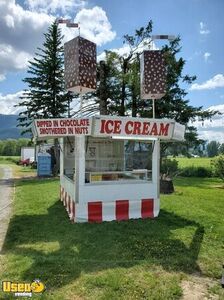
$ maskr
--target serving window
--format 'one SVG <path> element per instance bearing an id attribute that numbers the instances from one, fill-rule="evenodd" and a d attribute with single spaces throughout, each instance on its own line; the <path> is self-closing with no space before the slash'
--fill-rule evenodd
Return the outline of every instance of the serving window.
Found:
<path id="1" fill-rule="evenodd" d="M 90 183 L 106 181 L 137 181 L 141 180 L 147 181 L 151 180 L 152 160 L 152 143 L 127 140 L 117 140 L 110 138 L 100 138 L 86 137 L 85 148 L 86 153 L 85 170 L 85 179 L 86 183 Z"/>
<path id="2" fill-rule="evenodd" d="M 64 137 L 63 150 L 63 157 L 64 163 L 63 161 L 64 169 L 64 175 L 73 180 L 75 171 L 75 137 L 66 137 L 65 139 Z"/>

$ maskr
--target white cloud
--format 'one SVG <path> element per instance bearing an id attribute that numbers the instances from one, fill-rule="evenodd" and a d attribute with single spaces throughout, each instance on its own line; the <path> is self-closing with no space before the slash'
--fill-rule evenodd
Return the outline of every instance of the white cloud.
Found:
<path id="1" fill-rule="evenodd" d="M 206 62 L 207 62 L 209 58 L 211 55 L 211 53 L 207 52 L 205 52 L 203 56 L 204 56 L 205 63 Z"/>
<path id="2" fill-rule="evenodd" d="M 87 1 L 81 0 L 26 0 L 27 9 L 25 9 L 13 0 L 0 0 L 0 26 L 1 30 L 0 39 L 0 80 L 2 80 L 6 77 L 7 73 L 20 70 L 27 68 L 27 61 L 32 58 L 37 47 L 42 47 L 44 37 L 43 34 L 55 18 L 54 16 L 48 13 L 53 12 L 57 9 L 64 11 L 71 10 L 73 13 Z M 111 25 L 104 10 L 98 6 L 91 9 L 83 9 L 76 15 L 75 22 L 80 22 L 81 26 L 81 35 L 95 42 L 99 45 L 102 45 L 111 40 L 117 35 L 111 28 Z M 62 32 L 65 35 L 64 42 L 74 38 L 74 33 L 78 34 L 77 30 L 69 28 L 65 26 L 61 26 Z"/>
<path id="3" fill-rule="evenodd" d="M 224 143 L 224 135 L 222 131 L 208 130 L 209 131 L 203 130 L 204 131 L 199 130 L 198 132 L 199 134 L 199 138 L 205 140 L 210 141 L 214 141 L 214 140 L 220 143 Z"/>
<path id="4" fill-rule="evenodd" d="M 1 13 L 0 18 L 0 25 L 1 31 L 0 40 L 0 44 L 5 44 L 10 45 L 18 50 L 22 50 L 28 52 L 33 51 L 38 43 L 42 41 L 42 36 L 45 31 L 54 18 L 55 17 L 42 13 L 32 12 L 28 10 L 23 9 L 20 5 L 16 4 L 15 0 L 10 0 L 6 1 L 0 2 L 0 9 Z"/>
<path id="5" fill-rule="evenodd" d="M 130 52 L 130 47 L 126 44 L 125 43 L 122 47 L 118 48 L 115 48 L 108 50 L 114 52 L 121 56 L 127 56 Z M 97 56 L 97 61 L 105 60 L 106 56 L 106 54 L 104 50 L 102 53 Z"/>
<path id="6" fill-rule="evenodd" d="M 190 88 L 190 90 L 201 90 L 214 89 L 220 87 L 224 87 L 224 75 L 222 74 L 217 74 L 212 78 L 201 84 L 194 83 Z"/>
<path id="7" fill-rule="evenodd" d="M 57 11 L 57 13 L 61 13 L 64 15 L 70 12 L 75 9 L 79 8 L 83 8 L 85 6 L 86 2 L 85 0 L 26 0 L 25 3 L 31 11 L 35 11 L 45 13 L 51 13 L 55 14 Z"/>
<path id="8" fill-rule="evenodd" d="M 124 44 L 122 47 L 118 48 L 114 48 L 109 50 L 116 53 L 118 54 L 118 55 L 127 57 L 129 54 L 131 50 L 130 46 L 128 44 Z M 149 50 L 148 41 L 141 42 L 143 43 L 139 45 L 137 52 L 140 53 L 144 50 Z M 106 55 L 105 52 L 103 52 L 97 56 L 97 61 L 104 60 L 105 60 Z M 153 40 L 150 45 L 150 49 L 154 50 L 158 50 L 157 46 L 155 44 Z"/>
<path id="9" fill-rule="evenodd" d="M 5 80 L 6 78 L 7 77 L 3 74 L 0 74 L 0 82 Z"/>
<path id="10" fill-rule="evenodd" d="M 106 12 L 100 7 L 96 6 L 91 9 L 85 9 L 85 8 L 78 12 L 74 20 L 74 22 L 78 23 L 79 22 L 80 23 L 81 33 L 82 36 L 94 42 L 99 46 L 111 41 L 115 38 L 117 32 L 113 31 L 112 32 L 112 27 L 107 17 Z"/>
<path id="11" fill-rule="evenodd" d="M 208 110 L 216 110 L 223 114 L 217 115 L 210 120 L 205 120 L 204 122 L 198 121 L 193 122 L 191 125 L 195 126 L 197 128 L 198 132 L 200 138 L 211 141 L 211 140 L 215 140 L 221 143 L 224 143 L 224 104 L 219 104 L 221 105 L 217 105 L 209 107 Z"/>
<path id="12" fill-rule="evenodd" d="M 19 91 L 19 92 L 13 94 L 9 94 L 5 95 L 0 94 L 0 114 L 17 114 L 23 110 L 21 107 L 14 107 L 14 105 L 18 104 L 20 100 L 19 97 L 22 96 L 23 91 Z"/>
<path id="13" fill-rule="evenodd" d="M 209 28 L 208 30 L 206 24 L 202 22 L 200 22 L 200 31 L 199 31 L 201 35 L 206 35 L 210 33 L 210 32 Z"/>
<path id="14" fill-rule="evenodd" d="M 31 57 L 37 47 L 41 45 L 43 38 L 43 32 L 45 32 L 47 28 L 54 18 L 53 17 L 43 13 L 32 12 L 28 10 L 24 10 L 20 5 L 16 4 L 15 0 L 4 0 L 0 2 L 0 26 L 1 30 L 0 39 L 0 75 L 2 78 L 10 71 L 15 71 L 27 68 L 27 62 Z"/>
<path id="15" fill-rule="evenodd" d="M 0 62 L 1 67 L 1 71 L 5 71 L 20 70 L 25 69 L 27 66 L 28 60 L 32 58 L 30 54 L 26 52 L 22 51 L 17 52 L 16 49 L 9 45 L 5 45 L 4 44 L 0 45 L 0 58 L 1 64 Z"/>

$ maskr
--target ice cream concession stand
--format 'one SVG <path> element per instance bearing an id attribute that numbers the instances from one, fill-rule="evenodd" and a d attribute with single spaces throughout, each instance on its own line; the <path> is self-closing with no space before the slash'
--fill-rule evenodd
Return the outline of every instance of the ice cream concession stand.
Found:
<path id="1" fill-rule="evenodd" d="M 160 161 L 160 141 L 180 141 L 184 139 L 184 126 L 168 119 L 152 119 L 104 116 L 100 115 L 89 118 L 70 119 L 45 119 L 35 120 L 33 126 L 33 132 L 36 139 L 60 138 L 60 195 L 70 219 L 75 222 L 96 222 L 118 220 L 125 220 L 133 218 L 150 218 L 158 216 L 160 207 L 159 191 L 160 179 L 159 169 Z"/>
<path id="2" fill-rule="evenodd" d="M 185 127 L 172 120 L 151 118 L 153 119 L 109 116 L 100 115 L 87 118 L 82 116 L 82 94 L 96 90 L 96 45 L 80 36 L 78 36 L 65 44 L 65 86 L 68 91 L 80 93 L 80 118 L 46 119 L 35 120 L 33 124 L 33 134 L 36 139 L 60 138 L 60 191 L 61 199 L 71 220 L 75 222 L 97 222 L 117 220 L 127 220 L 133 218 L 150 218 L 158 216 L 160 207 L 159 193 L 160 179 L 159 169 L 160 163 L 160 141 L 183 141 Z M 165 93 L 166 69 L 161 51 L 144 51 L 141 60 L 141 99 L 160 99 Z"/>

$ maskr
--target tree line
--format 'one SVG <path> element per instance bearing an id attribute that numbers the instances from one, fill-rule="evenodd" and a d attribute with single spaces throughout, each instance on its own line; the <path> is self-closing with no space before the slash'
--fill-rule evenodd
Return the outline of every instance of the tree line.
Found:
<path id="1" fill-rule="evenodd" d="M 84 95 L 84 100 L 83 115 L 88 116 L 96 114 L 126 116 L 152 118 L 153 114 L 152 101 L 148 100 L 142 100 L 140 96 L 140 57 L 143 49 L 151 49 L 152 37 L 151 37 L 153 25 L 151 19 L 146 26 L 135 30 L 133 35 L 126 34 L 123 38 L 123 43 L 129 47 L 129 52 L 121 55 L 112 51 L 105 51 L 105 59 L 97 63 L 97 88 L 95 92 Z M 38 51 L 32 61 L 29 62 L 28 75 L 24 80 L 27 85 L 19 104 L 23 109 L 18 118 L 19 126 L 25 132 L 30 131 L 33 119 L 67 117 L 75 117 L 79 115 L 79 111 L 71 111 L 70 106 L 72 101 L 78 103 L 80 99 L 78 94 L 69 93 L 65 90 L 64 77 L 64 58 L 61 32 L 56 20 L 49 28 L 45 36 L 45 40 L 42 48 L 38 48 Z M 186 155 L 192 147 L 196 147 L 205 141 L 198 138 L 197 130 L 193 125 L 189 126 L 190 121 L 210 119 L 219 112 L 205 110 L 201 107 L 195 107 L 189 104 L 187 97 L 187 93 L 184 87 L 192 83 L 197 77 L 184 74 L 185 61 L 180 55 L 181 48 L 180 44 L 181 40 L 178 36 L 175 40 L 169 42 L 161 49 L 165 58 L 167 67 L 167 88 L 166 95 L 161 99 L 156 101 L 155 118 L 167 118 L 172 119 L 186 126 L 185 142 L 172 144 L 161 144 L 162 154 L 164 154 L 168 147 L 178 154 L 182 153 Z M 56 157 L 57 164 L 55 174 L 59 168 L 59 157 Z M 55 153 L 57 156 L 57 142 L 55 139 Z"/>
<path id="2" fill-rule="evenodd" d="M 216 141 L 210 141 L 207 145 L 206 150 L 207 148 L 207 153 L 208 157 L 214 157 L 218 155 L 224 155 L 224 143 L 222 143 L 222 144 Z"/>
<path id="3" fill-rule="evenodd" d="M 21 154 L 21 148 L 27 146 L 31 146 L 31 142 L 30 139 L 21 138 L 19 139 L 14 139 L 0 140 L 0 156 L 20 156 Z"/>

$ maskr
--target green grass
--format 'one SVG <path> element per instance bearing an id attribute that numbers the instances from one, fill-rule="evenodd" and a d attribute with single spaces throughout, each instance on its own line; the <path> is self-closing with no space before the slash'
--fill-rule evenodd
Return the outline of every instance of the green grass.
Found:
<path id="1" fill-rule="evenodd" d="M 20 156 L 0 156 L 0 164 L 15 164 L 16 162 L 20 160 Z"/>
<path id="2" fill-rule="evenodd" d="M 176 192 L 171 195 L 161 196 L 161 211 L 159 217 L 155 219 L 139 220 L 132 220 L 124 222 L 106 222 L 99 224 L 71 224 L 62 205 L 58 200 L 59 182 L 53 179 L 43 180 L 24 180 L 17 183 L 14 213 L 10 223 L 4 247 L 4 259 L 0 267 L 2 279 L 28 281 L 39 278 L 46 284 L 46 290 L 41 299 L 129 299 L 179 299 L 182 293 L 181 286 L 181 280 L 195 273 L 218 280 L 210 290 L 219 294 L 220 298 L 224 297 L 223 291 L 219 286 L 222 268 L 224 249 L 224 202 L 223 189 L 218 188 L 220 181 L 216 179 L 183 178 L 175 180 Z"/>
<path id="3" fill-rule="evenodd" d="M 3 171 L 0 167 L 0 180 L 3 176 Z"/>
<path id="4" fill-rule="evenodd" d="M 192 166 L 197 167 L 201 167 L 210 168 L 210 163 L 212 159 L 213 158 L 203 157 L 195 158 L 179 157 L 174 158 L 178 161 L 178 166 L 179 168 L 183 168 Z"/>

